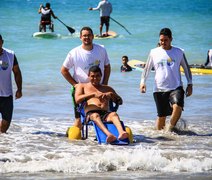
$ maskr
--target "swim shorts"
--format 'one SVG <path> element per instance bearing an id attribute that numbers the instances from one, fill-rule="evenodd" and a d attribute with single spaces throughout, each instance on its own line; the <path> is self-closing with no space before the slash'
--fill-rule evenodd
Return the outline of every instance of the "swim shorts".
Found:
<path id="1" fill-rule="evenodd" d="M 86 114 L 86 120 L 88 120 L 89 119 L 91 114 L 94 113 L 98 113 L 99 114 L 102 121 L 105 121 L 107 117 L 111 112 L 106 111 L 102 110 L 90 110 L 92 111 L 88 111 Z M 90 120 L 92 120 L 91 118 Z"/>
<path id="2" fill-rule="evenodd" d="M 100 17 L 100 24 L 102 27 L 104 23 L 105 25 L 108 26 L 109 26 L 110 17 L 108 16 L 104 16 Z"/>
<path id="3" fill-rule="evenodd" d="M 156 105 L 158 116 L 158 117 L 162 117 L 171 115 L 172 113 L 172 105 L 175 104 L 176 104 L 183 108 L 184 106 L 184 93 L 185 93 L 182 86 L 181 86 L 177 88 L 177 89 L 166 92 L 157 92 L 153 93 L 154 98 Z"/>
<path id="4" fill-rule="evenodd" d="M 7 97 L 0 97 L 0 112 L 2 115 L 2 119 L 7 120 L 5 121 L 11 122 L 12 118 L 13 110 L 13 97 L 11 96 Z"/>

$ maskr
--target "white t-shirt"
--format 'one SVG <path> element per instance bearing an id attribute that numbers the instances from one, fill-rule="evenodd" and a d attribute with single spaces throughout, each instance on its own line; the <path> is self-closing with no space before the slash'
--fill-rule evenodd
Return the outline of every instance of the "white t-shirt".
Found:
<path id="1" fill-rule="evenodd" d="M 102 78 L 101 82 L 103 81 L 104 75 L 104 67 L 110 63 L 107 53 L 105 48 L 99 45 L 95 44 L 93 44 L 93 49 L 90 51 L 88 51 L 82 48 L 82 45 L 79 46 L 71 50 L 68 54 L 63 64 L 63 66 L 69 69 L 73 68 L 73 77 L 77 83 L 84 83 L 89 82 L 88 75 L 88 71 L 91 66 L 98 65 L 100 68 L 102 72 Z"/>
<path id="2" fill-rule="evenodd" d="M 100 10 L 100 17 L 105 16 L 110 16 L 110 15 L 112 12 L 112 4 L 106 0 L 102 1 L 100 1 L 97 7 L 92 9 L 93 10 Z"/>
<path id="3" fill-rule="evenodd" d="M 3 53 L 4 54 L 0 55 L 0 96 L 5 97 L 9 97 L 7 96 L 13 95 L 12 86 L 11 72 L 12 72 L 14 61 L 14 52 L 5 48 L 3 48 Z"/>
<path id="4" fill-rule="evenodd" d="M 161 47 L 157 47 L 157 48 L 151 50 L 149 55 L 145 69 L 143 73 L 142 74 L 141 83 L 145 83 L 149 73 L 154 66 L 155 70 L 155 83 L 154 92 L 167 91 L 173 90 L 180 86 L 184 85 L 183 84 L 181 79 L 180 66 L 182 66 L 184 70 L 188 83 L 188 84 L 192 84 L 192 77 L 186 58 L 185 58 L 183 50 L 179 48 L 171 46 L 173 47 L 169 50 L 165 50 Z"/>

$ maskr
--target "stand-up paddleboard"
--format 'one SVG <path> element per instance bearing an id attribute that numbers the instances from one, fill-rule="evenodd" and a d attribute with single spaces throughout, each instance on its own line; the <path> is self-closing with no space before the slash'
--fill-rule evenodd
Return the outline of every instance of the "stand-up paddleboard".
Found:
<path id="1" fill-rule="evenodd" d="M 113 31 L 109 31 L 108 33 L 108 37 L 107 35 L 106 37 L 104 32 L 102 36 L 96 35 L 94 35 L 94 39 L 106 39 L 115 38 L 119 35 L 117 33 Z"/>
<path id="2" fill-rule="evenodd" d="M 128 60 L 128 65 L 136 70 L 143 71 L 146 63 L 142 61 L 138 60 L 130 60 L 129 62 Z"/>
<path id="3" fill-rule="evenodd" d="M 55 38 L 59 37 L 57 36 L 59 35 L 53 32 L 35 32 L 33 35 L 33 37 L 40 38 L 47 38 L 48 39 Z"/>
<path id="4" fill-rule="evenodd" d="M 210 67 L 205 66 L 207 67 L 203 66 L 205 65 L 197 64 L 193 64 L 189 65 L 189 66 L 192 74 L 203 75 L 212 75 L 212 68 Z M 183 72 L 184 72 L 183 68 L 181 67 L 180 66 L 180 71 Z"/>

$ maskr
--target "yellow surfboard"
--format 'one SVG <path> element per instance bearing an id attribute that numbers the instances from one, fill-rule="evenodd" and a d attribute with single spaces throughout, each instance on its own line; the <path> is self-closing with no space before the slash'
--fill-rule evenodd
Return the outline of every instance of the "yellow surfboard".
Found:
<path id="1" fill-rule="evenodd" d="M 196 65 L 196 68 L 195 65 L 190 65 L 189 64 L 190 68 L 192 74 L 203 75 L 212 75 L 212 68 L 202 67 L 200 65 Z M 183 72 L 184 72 L 183 68 L 181 67 L 180 66 L 180 71 Z"/>

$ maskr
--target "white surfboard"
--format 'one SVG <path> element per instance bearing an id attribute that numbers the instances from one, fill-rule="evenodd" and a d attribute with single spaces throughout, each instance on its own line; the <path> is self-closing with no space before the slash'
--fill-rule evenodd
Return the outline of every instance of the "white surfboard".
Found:
<path id="1" fill-rule="evenodd" d="M 48 39 L 53 38 L 57 38 L 58 36 L 59 35 L 53 32 L 35 32 L 33 35 L 33 37 L 40 38 L 50 38 Z"/>

